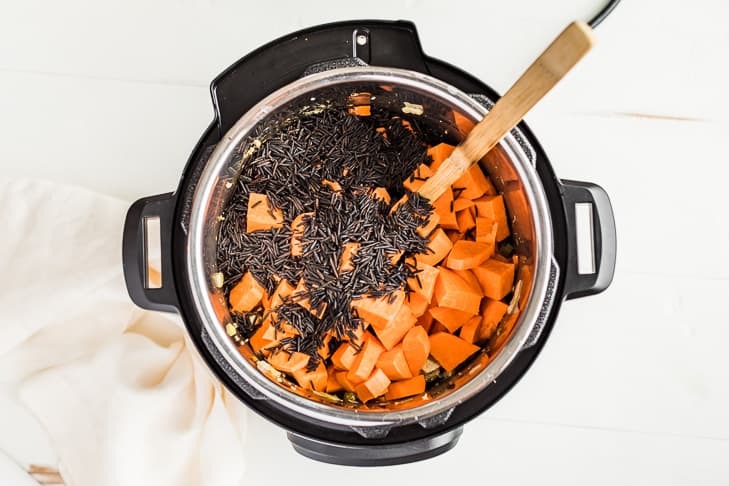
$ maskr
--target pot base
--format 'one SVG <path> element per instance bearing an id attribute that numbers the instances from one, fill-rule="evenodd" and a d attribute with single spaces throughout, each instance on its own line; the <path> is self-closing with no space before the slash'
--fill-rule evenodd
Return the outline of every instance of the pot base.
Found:
<path id="1" fill-rule="evenodd" d="M 333 464 L 351 466 L 362 466 L 367 467 L 406 464 L 431 458 L 446 452 L 453 448 L 457 443 L 462 433 L 462 426 L 439 435 L 401 444 L 371 445 L 352 445 L 335 443 L 312 439 L 304 436 L 289 432 L 287 435 L 295 450 L 304 456 L 318 461 Z"/>

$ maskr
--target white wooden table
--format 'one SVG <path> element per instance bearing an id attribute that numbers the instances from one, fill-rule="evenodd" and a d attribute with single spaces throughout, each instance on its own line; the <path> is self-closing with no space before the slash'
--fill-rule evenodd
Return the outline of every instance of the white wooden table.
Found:
<path id="1" fill-rule="evenodd" d="M 249 434 L 248 484 L 269 483 L 276 468 L 287 467 L 299 485 L 342 484 L 359 485 L 433 483 L 522 484 L 729 484 L 729 309 L 729 224 L 726 187 L 729 96 L 729 3 L 719 0 L 625 0 L 597 32 L 599 46 L 527 119 L 561 177 L 600 183 L 612 197 L 617 225 L 619 252 L 615 280 L 606 294 L 566 303 L 545 349 L 529 373 L 503 400 L 468 426 L 456 450 L 424 463 L 380 469 L 354 470 L 319 464 L 295 455 L 281 430 L 253 416 Z M 574 18 L 588 18 L 603 0 L 474 1 L 462 16 L 454 3 L 417 1 L 361 2 L 257 2 L 178 0 L 107 2 L 72 0 L 4 2 L 0 12 L 0 156 L 4 175 L 52 179 L 129 199 L 174 190 L 186 157 L 211 118 L 208 82 L 232 62 L 263 43 L 294 30 L 328 21 L 359 18 L 411 19 L 417 24 L 425 52 L 456 64 L 502 91 L 561 28 Z M 52 462 L 53 452 L 32 420 L 0 402 L 0 450 L 12 442 L 20 461 Z M 0 484 L 14 476 L 10 461 L 0 461 Z"/>

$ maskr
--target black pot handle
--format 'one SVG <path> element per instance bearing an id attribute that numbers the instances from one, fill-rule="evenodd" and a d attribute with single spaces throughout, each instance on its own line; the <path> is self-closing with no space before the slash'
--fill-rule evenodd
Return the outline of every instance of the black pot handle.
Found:
<path id="1" fill-rule="evenodd" d="M 568 255 L 565 283 L 565 294 L 567 299 L 571 299 L 600 293 L 610 285 L 614 275 L 616 256 L 616 234 L 613 210 L 607 193 L 599 186 L 591 183 L 568 180 L 562 180 L 561 189 L 567 219 Z M 592 242 L 592 261 L 587 262 L 586 268 L 579 268 L 578 253 L 580 244 L 584 244 L 586 239 Z M 578 227 L 577 214 L 578 210 L 588 216 L 588 229 L 592 232 L 582 236 Z"/>
<path id="2" fill-rule="evenodd" d="M 172 267 L 172 253 L 171 248 L 172 228 L 176 198 L 170 193 L 148 197 L 138 200 L 128 209 L 123 231 L 123 266 L 125 280 L 128 292 L 133 302 L 144 309 L 160 311 L 175 312 L 179 308 L 177 294 L 175 288 Z M 157 288 L 151 288 L 148 283 L 147 219 L 159 218 L 161 263 L 161 286 Z"/>

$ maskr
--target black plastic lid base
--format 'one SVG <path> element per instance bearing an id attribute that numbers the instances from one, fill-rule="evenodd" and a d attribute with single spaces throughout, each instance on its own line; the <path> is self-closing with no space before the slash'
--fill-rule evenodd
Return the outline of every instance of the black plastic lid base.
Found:
<path id="1" fill-rule="evenodd" d="M 371 467 L 404 464 L 432 458 L 448 451 L 456 445 L 462 433 L 462 426 L 439 435 L 401 444 L 365 445 L 352 445 L 332 443 L 313 439 L 293 433 L 287 433 L 288 437 L 296 451 L 306 457 L 322 462 L 339 465 Z"/>

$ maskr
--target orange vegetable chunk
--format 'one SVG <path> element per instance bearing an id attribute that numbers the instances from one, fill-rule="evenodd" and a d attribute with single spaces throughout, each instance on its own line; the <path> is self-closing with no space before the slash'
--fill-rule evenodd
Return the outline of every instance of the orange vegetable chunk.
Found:
<path id="1" fill-rule="evenodd" d="M 477 212 L 477 217 L 485 217 L 490 219 L 497 223 L 497 231 L 496 240 L 501 241 L 509 236 L 509 228 L 503 198 L 500 194 L 495 196 L 487 196 L 474 200 L 474 204 Z"/>
<path id="2" fill-rule="evenodd" d="M 435 172 L 440 165 L 448 158 L 455 148 L 456 147 L 445 143 L 441 143 L 432 147 L 428 148 L 427 153 L 432 157 L 433 161 L 430 166 L 431 171 Z"/>
<path id="3" fill-rule="evenodd" d="M 429 311 L 435 320 L 442 324 L 452 333 L 454 332 L 468 321 L 473 315 L 472 313 L 462 311 L 445 307 L 432 307 Z"/>
<path id="4" fill-rule="evenodd" d="M 391 200 L 391 198 L 386 188 L 382 187 L 378 187 L 376 188 L 371 190 L 370 192 L 375 199 L 380 199 L 384 201 L 386 204 L 390 204 Z"/>
<path id="5" fill-rule="evenodd" d="M 454 200 L 454 211 L 457 213 L 468 209 L 474 206 L 473 200 L 469 199 L 460 196 Z"/>
<path id="6" fill-rule="evenodd" d="M 308 372 L 306 366 L 297 370 L 292 373 L 294 378 L 301 387 L 308 389 L 322 392 L 326 391 L 328 380 L 328 373 L 323 361 L 320 361 L 316 369 L 310 372 Z"/>
<path id="7" fill-rule="evenodd" d="M 249 195 L 246 222 L 246 230 L 248 233 L 260 230 L 268 230 L 274 228 L 279 228 L 283 226 L 283 212 L 279 209 L 273 210 L 270 206 L 268 198 L 265 194 L 255 193 L 250 193 Z"/>
<path id="8" fill-rule="evenodd" d="M 425 180 L 432 175 L 431 169 L 425 164 L 420 164 L 408 178 L 403 182 L 403 186 L 409 190 L 415 192 L 424 184 Z"/>
<path id="9" fill-rule="evenodd" d="M 458 240 L 454 245 L 446 260 L 446 266 L 454 270 L 462 270 L 475 268 L 488 259 L 494 253 L 494 246 L 489 244 L 465 240 Z"/>
<path id="10" fill-rule="evenodd" d="M 459 335 L 464 341 L 471 343 L 476 343 L 479 339 L 479 332 L 482 320 L 482 316 L 474 316 L 469 319 L 467 323 L 462 326 Z"/>
<path id="11" fill-rule="evenodd" d="M 502 301 L 486 298 L 482 304 L 481 311 L 482 321 L 478 336 L 478 341 L 482 341 L 491 338 L 497 327 L 507 311 L 508 305 Z"/>
<path id="12" fill-rule="evenodd" d="M 391 382 L 387 377 L 383 371 L 379 369 L 375 369 L 371 375 L 362 383 L 356 386 L 355 392 L 360 400 L 364 403 L 385 394 Z"/>
<path id="13" fill-rule="evenodd" d="M 339 384 L 345 391 L 354 392 L 356 384 L 351 382 L 347 377 L 349 371 L 335 371 L 335 377 Z"/>
<path id="14" fill-rule="evenodd" d="M 424 365 L 430 353 L 430 343 L 427 331 L 422 326 L 415 326 L 407 332 L 402 341 L 402 349 L 412 375 L 416 375 Z"/>
<path id="15" fill-rule="evenodd" d="M 420 294 L 416 292 L 410 292 L 406 300 L 409 306 L 412 313 L 416 318 L 421 316 L 428 310 L 429 304 L 426 298 Z"/>
<path id="16" fill-rule="evenodd" d="M 439 198 L 432 202 L 434 214 L 438 214 L 439 218 L 439 224 L 442 228 L 449 229 L 458 229 L 458 226 L 456 216 L 454 209 L 454 203 L 453 194 L 449 186 Z"/>
<path id="17" fill-rule="evenodd" d="M 416 322 L 416 326 L 419 326 L 424 328 L 426 332 L 429 332 L 434 321 L 434 319 L 428 310 L 421 316 L 420 316 Z"/>
<path id="18" fill-rule="evenodd" d="M 328 377 L 326 387 L 326 393 L 335 393 L 343 390 L 341 383 L 340 384 L 336 377 L 336 370 L 332 366 L 328 370 Z"/>
<path id="19" fill-rule="evenodd" d="M 376 367 L 382 370 L 390 380 L 395 381 L 409 378 L 413 375 L 410 370 L 401 345 L 398 345 L 388 351 L 383 352 L 377 360 Z"/>
<path id="20" fill-rule="evenodd" d="M 292 294 L 292 300 L 302 307 L 310 311 L 313 315 L 320 320 L 327 308 L 327 303 L 323 302 L 318 309 L 312 310 L 309 297 L 307 296 L 308 290 L 302 277 L 298 283 Z"/>
<path id="21" fill-rule="evenodd" d="M 433 212 L 429 216 L 426 224 L 419 227 L 417 230 L 418 235 L 424 238 L 428 238 L 433 232 L 437 227 L 440 221 L 440 217 L 437 213 Z"/>
<path id="22" fill-rule="evenodd" d="M 435 283 L 439 273 L 438 269 L 422 261 L 421 257 L 419 255 L 417 262 L 416 268 L 418 271 L 415 276 L 408 279 L 408 285 L 413 291 L 423 296 L 429 304 L 431 302 L 435 286 Z"/>
<path id="23" fill-rule="evenodd" d="M 463 136 L 467 135 L 472 129 L 476 125 L 470 119 L 458 112 L 454 111 L 453 113 L 455 122 L 458 129 Z"/>
<path id="24" fill-rule="evenodd" d="M 468 283 L 451 270 L 441 267 L 438 278 L 436 282 L 434 294 L 439 306 L 460 310 L 474 315 L 478 313 L 482 296 L 480 292 L 476 292 Z"/>
<path id="25" fill-rule="evenodd" d="M 291 374 L 298 370 L 306 367 L 309 360 L 309 356 L 303 353 L 297 352 L 290 353 L 279 349 L 274 352 L 268 359 L 269 364 L 279 371 Z"/>
<path id="26" fill-rule="evenodd" d="M 469 209 L 465 209 L 459 212 L 456 212 L 456 218 L 459 232 L 464 234 L 476 226 L 475 220 Z"/>
<path id="27" fill-rule="evenodd" d="M 353 258 L 360 247 L 360 243 L 354 242 L 348 242 L 343 245 L 343 250 L 340 259 L 339 272 L 350 271 L 354 270 Z"/>
<path id="28" fill-rule="evenodd" d="M 358 105 L 349 108 L 349 113 L 356 116 L 370 116 L 371 114 L 371 109 L 370 105 Z"/>
<path id="29" fill-rule="evenodd" d="M 233 310 L 240 313 L 249 312 L 259 304 L 264 296 L 265 290 L 253 276 L 250 272 L 246 272 L 238 283 L 231 290 L 229 296 L 230 305 Z"/>
<path id="30" fill-rule="evenodd" d="M 453 185 L 454 188 L 463 188 L 463 190 L 459 196 L 469 199 L 476 199 L 486 194 L 496 194 L 496 190 L 491 182 L 483 173 L 478 164 L 473 164 Z"/>
<path id="31" fill-rule="evenodd" d="M 453 270 L 454 274 L 455 273 L 465 281 L 468 283 L 472 290 L 482 296 L 483 296 L 480 284 L 478 280 L 471 270 Z"/>
<path id="32" fill-rule="evenodd" d="M 480 349 L 479 347 L 464 340 L 452 334 L 442 332 L 433 334 L 429 336 L 430 344 L 431 348 L 430 353 L 446 371 L 451 371 Z"/>
<path id="33" fill-rule="evenodd" d="M 475 237 L 477 242 L 483 243 L 491 245 L 495 248 L 496 240 L 496 236 L 498 232 L 498 224 L 494 222 L 491 218 L 478 216 L 480 217 L 475 218 L 476 235 Z"/>
<path id="34" fill-rule="evenodd" d="M 366 380 L 370 375 L 380 355 L 385 350 L 376 338 L 370 334 L 366 334 L 365 340 L 361 350 L 357 354 L 353 363 L 346 376 L 349 382 L 356 385 Z"/>
<path id="35" fill-rule="evenodd" d="M 512 263 L 505 263 L 494 259 L 490 259 L 473 269 L 472 271 L 479 281 L 484 295 L 495 300 L 500 300 L 510 293 L 513 285 L 515 270 L 515 265 Z"/>
<path id="36" fill-rule="evenodd" d="M 389 400 L 395 400 L 424 393 L 425 391 L 426 384 L 424 375 L 420 374 L 409 379 L 391 383 L 384 397 Z"/>
<path id="37" fill-rule="evenodd" d="M 403 305 L 405 298 L 405 291 L 399 290 L 390 295 L 378 297 L 365 296 L 352 300 L 351 305 L 356 309 L 359 316 L 375 328 L 381 328 L 386 326 L 393 320 L 400 310 Z"/>
<path id="38" fill-rule="evenodd" d="M 331 360 L 335 368 L 341 370 L 349 370 L 354 364 L 358 350 L 351 343 L 343 342 L 331 356 Z"/>
<path id="39" fill-rule="evenodd" d="M 295 217 L 291 224 L 292 233 L 291 240 L 291 252 L 292 256 L 301 256 L 303 253 L 304 246 L 301 240 L 303 238 L 306 226 L 306 222 L 315 215 L 312 211 L 305 213 L 301 213 Z"/>
<path id="40" fill-rule="evenodd" d="M 392 349 L 400 341 L 410 328 L 414 326 L 417 319 L 412 313 L 408 305 L 402 305 L 397 315 L 384 327 L 372 327 L 383 346 L 388 350 Z"/>
<path id="41" fill-rule="evenodd" d="M 287 280 L 282 278 L 279 283 L 271 299 L 270 308 L 274 309 L 278 307 L 282 304 L 284 299 L 292 295 L 294 288 L 293 286 L 289 284 Z"/>
<path id="42" fill-rule="evenodd" d="M 453 244 L 443 229 L 439 228 L 431 235 L 428 247 L 432 252 L 417 255 L 417 261 L 420 263 L 424 263 L 432 266 L 436 265 L 448 255 L 452 248 Z"/>

